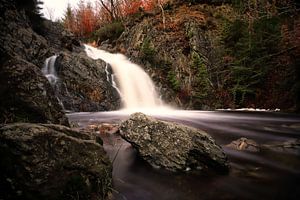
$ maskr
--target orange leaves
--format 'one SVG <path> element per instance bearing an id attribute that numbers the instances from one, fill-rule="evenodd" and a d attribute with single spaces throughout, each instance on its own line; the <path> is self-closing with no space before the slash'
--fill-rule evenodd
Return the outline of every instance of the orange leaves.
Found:
<path id="1" fill-rule="evenodd" d="M 143 1 L 137 0 L 128 0 L 123 2 L 125 2 L 125 3 L 122 10 L 123 10 L 124 16 L 127 16 L 138 12 L 139 9 L 142 8 L 143 5 Z"/>
<path id="2" fill-rule="evenodd" d="M 156 7 L 162 5 L 167 0 L 120 0 L 98 1 L 94 6 L 90 3 L 85 3 L 81 0 L 78 4 L 76 9 L 72 8 L 68 5 L 63 21 L 66 28 L 73 32 L 76 36 L 83 37 L 89 37 L 97 29 L 102 25 L 100 24 L 105 24 L 111 21 L 118 20 L 122 19 L 128 16 L 136 13 L 140 10 L 151 11 Z"/>
<path id="3" fill-rule="evenodd" d="M 91 5 L 92 4 L 84 4 L 83 1 L 80 1 L 77 9 L 72 9 L 69 4 L 68 6 L 65 15 L 65 16 L 63 20 L 65 27 L 78 36 L 85 37 L 89 36 L 93 31 L 97 28 L 98 22 L 95 10 Z"/>

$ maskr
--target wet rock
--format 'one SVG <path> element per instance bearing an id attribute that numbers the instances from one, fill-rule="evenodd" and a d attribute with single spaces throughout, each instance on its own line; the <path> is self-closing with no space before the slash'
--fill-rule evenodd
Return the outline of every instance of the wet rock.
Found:
<path id="1" fill-rule="evenodd" d="M 183 171 L 192 169 L 211 168 L 223 173 L 228 171 L 228 165 L 227 158 L 220 146 L 217 145 L 211 136 L 209 136 L 206 132 L 189 127 L 169 122 L 164 122 L 147 116 L 141 113 L 132 114 L 129 119 L 123 122 L 120 127 L 122 137 L 130 143 L 137 149 L 141 157 L 153 166 L 156 167 L 162 167 L 172 171 Z"/>
<path id="2" fill-rule="evenodd" d="M 57 60 L 56 67 L 57 65 L 58 76 L 61 80 L 60 93 L 57 94 L 62 101 L 65 107 L 65 109 L 75 111 L 100 111 L 115 110 L 120 108 L 120 99 L 119 95 L 116 90 L 112 87 L 111 83 L 107 79 L 107 75 L 105 71 L 106 63 L 102 61 L 98 60 L 94 60 L 88 57 L 83 50 L 80 53 L 62 52 L 61 53 Z"/>
<path id="3" fill-rule="evenodd" d="M 226 147 L 227 147 L 238 150 L 242 151 L 259 152 L 260 150 L 260 146 L 253 140 L 249 139 L 242 137 L 244 138 L 241 138 L 237 140 L 231 142 L 230 144 L 226 145 Z"/>
<path id="4" fill-rule="evenodd" d="M 112 166 L 102 146 L 96 143 L 88 134 L 75 131 L 63 126 L 44 124 L 15 123 L 0 126 L 0 152 L 1 156 L 0 167 L 1 172 L 0 179 L 1 188 L 0 191 L 0 199 L 48 199 L 52 200 L 57 199 L 106 199 L 108 193 L 111 187 L 111 178 Z"/>
<path id="5" fill-rule="evenodd" d="M 119 130 L 119 126 L 117 124 L 113 124 L 103 123 L 101 124 L 93 124 L 88 126 L 87 128 L 89 131 L 93 131 L 100 134 L 114 134 L 118 132 Z"/>
<path id="6" fill-rule="evenodd" d="M 49 82 L 43 75 L 37 66 L 24 60 L 19 57 L 12 57 L 7 61 L 1 63 L 0 72 L 0 110 L 1 114 L 0 123 L 21 122 L 57 123 L 58 124 L 69 125 L 68 121 L 53 91 Z"/>

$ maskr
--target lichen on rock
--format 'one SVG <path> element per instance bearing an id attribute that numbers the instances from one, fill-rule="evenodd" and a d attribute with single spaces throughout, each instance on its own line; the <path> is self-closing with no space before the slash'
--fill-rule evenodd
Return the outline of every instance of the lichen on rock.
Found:
<path id="1" fill-rule="evenodd" d="M 122 137 L 130 143 L 136 148 L 142 158 L 155 167 L 161 167 L 173 171 L 184 171 L 192 168 L 192 170 L 206 168 L 212 168 L 222 173 L 227 172 L 229 168 L 227 158 L 221 147 L 216 144 L 212 137 L 205 132 L 194 128 L 169 122 L 164 122 L 145 115 L 141 113 L 135 113 L 130 116 L 130 118 L 123 122 L 120 127 Z"/>
<path id="2" fill-rule="evenodd" d="M 88 134 L 75 131 L 63 126 L 57 125 L 41 124 L 19 123 L 4 125 L 0 126 L 0 153 L 1 157 L 0 166 L 1 173 L 0 178 L 1 189 L 0 190 L 0 199 L 83 199 L 105 199 L 110 191 L 111 185 L 112 166 L 102 146 L 95 142 Z"/>

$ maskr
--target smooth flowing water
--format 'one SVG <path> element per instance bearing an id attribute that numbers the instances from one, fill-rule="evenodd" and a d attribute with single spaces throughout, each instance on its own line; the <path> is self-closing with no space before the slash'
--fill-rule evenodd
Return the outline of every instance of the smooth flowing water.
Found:
<path id="1" fill-rule="evenodd" d="M 265 112 L 251 112 L 215 111 L 211 112 L 197 111 L 171 111 L 166 113 L 162 112 L 153 116 L 160 119 L 184 124 L 198 128 L 207 131 L 223 148 L 229 159 L 231 168 L 229 174 L 221 176 L 209 171 L 198 173 L 189 172 L 185 173 L 171 173 L 161 169 L 154 169 L 145 162 L 140 160 L 135 150 L 125 141 L 119 137 L 114 135 L 103 135 L 104 146 L 110 157 L 113 162 L 113 175 L 114 195 L 115 199 L 141 200 L 164 199 L 194 200 L 199 199 L 293 199 L 299 199 L 300 195 L 300 148 L 299 144 L 300 136 L 300 116 L 285 114 Z M 68 115 L 69 119 L 74 122 L 79 124 L 83 128 L 91 124 L 106 123 L 118 123 L 127 118 L 129 113 L 118 111 L 113 112 L 91 113 L 74 113 Z M 242 137 L 255 140 L 259 144 L 275 144 L 278 148 L 256 152 L 250 152 L 235 150 L 225 146 L 232 141 Z M 292 142 L 298 140 L 298 145 L 293 146 Z M 285 145 L 284 149 L 279 148 L 280 145 Z"/>

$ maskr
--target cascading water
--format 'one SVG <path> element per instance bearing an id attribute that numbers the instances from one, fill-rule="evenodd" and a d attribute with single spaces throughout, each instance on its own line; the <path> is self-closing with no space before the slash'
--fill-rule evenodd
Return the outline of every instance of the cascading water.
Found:
<path id="1" fill-rule="evenodd" d="M 110 64 L 114 72 L 116 77 L 119 84 L 120 92 L 121 96 L 124 103 L 124 109 L 131 111 L 142 111 L 147 112 L 164 108 L 167 109 L 162 102 L 158 95 L 156 91 L 155 86 L 152 80 L 142 68 L 136 64 L 130 62 L 128 58 L 121 54 L 112 54 L 107 52 L 103 50 L 98 49 L 88 45 L 85 45 L 85 50 L 88 56 L 94 59 L 101 59 L 106 62 Z"/>
<path id="2" fill-rule="evenodd" d="M 54 55 L 46 59 L 44 64 L 42 70 L 43 75 L 47 78 L 54 90 L 56 94 L 57 99 L 59 103 L 65 111 L 65 109 L 63 103 L 59 97 L 58 97 L 60 92 L 59 77 L 58 78 L 57 73 L 55 67 L 55 63 L 58 56 L 56 55 Z"/>
<path id="3" fill-rule="evenodd" d="M 42 72 L 44 75 L 48 80 L 52 86 L 56 86 L 54 85 L 56 84 L 58 80 L 57 73 L 55 68 L 55 64 L 57 57 L 57 55 L 54 55 L 46 59 L 44 65 L 42 69 Z"/>

